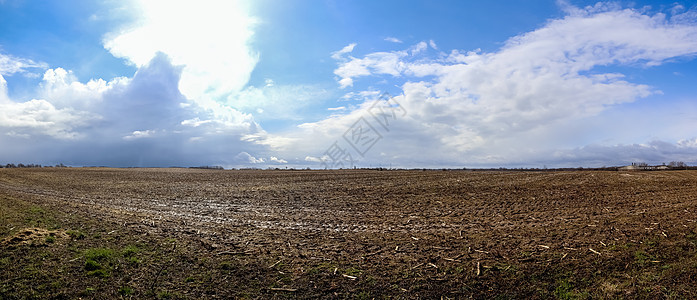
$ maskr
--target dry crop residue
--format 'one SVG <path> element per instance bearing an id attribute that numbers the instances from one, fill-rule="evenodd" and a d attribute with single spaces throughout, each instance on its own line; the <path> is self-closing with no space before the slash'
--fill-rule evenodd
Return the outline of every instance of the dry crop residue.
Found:
<path id="1" fill-rule="evenodd" d="M 526 264 L 542 270 L 566 263 L 592 271 L 600 259 L 612 260 L 618 249 L 650 239 L 672 240 L 697 229 L 697 171 L 667 171 L 626 173 L 603 171 L 548 172 L 388 171 L 349 170 L 339 171 L 227 171 L 176 169 L 96 169 L 0 170 L 0 192 L 53 205 L 67 211 L 110 221 L 140 232 L 200 242 L 213 252 L 258 253 L 284 264 L 297 266 L 296 273 L 303 273 L 309 261 L 324 262 L 337 268 L 354 266 L 358 271 L 338 275 L 340 280 L 397 276 L 428 278 L 428 289 L 453 290 L 452 295 L 460 293 L 457 284 L 478 276 L 492 276 L 493 272 L 508 272 Z M 385 279 L 406 290 L 408 283 L 402 286 L 397 279 Z M 336 269 L 327 267 L 327 276 L 335 276 Z M 623 258 L 617 258 L 617 265 L 626 268 Z"/>
<path id="2" fill-rule="evenodd" d="M 40 228 L 27 228 L 17 232 L 17 233 L 0 241 L 0 245 L 5 246 L 11 247 L 21 245 L 31 245 L 35 246 L 44 245 L 47 243 L 47 238 L 52 241 L 56 239 L 63 239 L 68 237 L 66 233 L 58 230 L 48 230 Z"/>

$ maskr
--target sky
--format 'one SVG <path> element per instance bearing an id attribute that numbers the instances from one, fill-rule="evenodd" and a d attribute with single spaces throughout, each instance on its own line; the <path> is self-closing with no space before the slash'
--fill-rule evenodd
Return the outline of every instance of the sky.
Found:
<path id="1" fill-rule="evenodd" d="M 129 167 L 220 166 L 227 168 L 312 168 L 391 167 L 395 168 L 576 167 L 620 166 L 638 162 L 660 164 L 675 161 L 697 164 L 697 1 L 462 1 L 274 0 L 232 1 L 0 0 L 0 163 L 28 163 L 48 165 Z"/>

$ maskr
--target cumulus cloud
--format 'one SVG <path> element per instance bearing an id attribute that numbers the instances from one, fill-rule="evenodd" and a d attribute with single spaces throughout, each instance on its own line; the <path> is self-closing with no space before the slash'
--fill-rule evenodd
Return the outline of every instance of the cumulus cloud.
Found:
<path id="1" fill-rule="evenodd" d="M 152 136 L 156 134 L 156 130 L 147 130 L 143 131 L 133 131 L 132 134 L 128 135 L 123 137 L 123 139 L 128 140 L 143 138 L 147 138 Z"/>
<path id="2" fill-rule="evenodd" d="M 253 156 L 246 152 L 240 152 L 239 154 L 234 157 L 239 161 L 239 162 L 253 164 L 258 164 L 263 163 L 266 161 L 262 158 L 257 158 Z"/>
<path id="3" fill-rule="evenodd" d="M 249 45 L 253 32 L 253 26 L 257 21 L 248 15 L 248 9 L 242 1 L 166 1 L 138 1 L 139 9 L 138 21 L 132 26 L 121 31 L 108 34 L 104 40 L 104 46 L 115 56 L 124 58 L 137 66 L 144 66 L 159 52 L 166 53 L 172 60 L 174 64 L 183 66 L 179 88 L 186 97 L 210 108 L 216 109 L 214 101 L 239 91 L 245 86 L 259 58 Z"/>
<path id="4" fill-rule="evenodd" d="M 582 128 L 584 121 L 614 108 L 661 92 L 655 87 L 629 81 L 624 74 L 603 72 L 599 67 L 614 66 L 649 68 L 680 58 L 692 58 L 697 52 L 697 27 L 695 20 L 687 21 L 684 14 L 669 17 L 664 14 L 600 4 L 584 8 L 566 7 L 566 17 L 549 21 L 539 29 L 510 38 L 501 49 L 491 52 L 454 50 L 448 53 L 439 51 L 434 41 L 422 42 L 401 51 L 376 52 L 356 57 L 349 55 L 354 49 L 354 43 L 331 55 L 339 64 L 334 72 L 342 89 L 365 77 L 386 76 L 401 82 L 402 94 L 393 98 L 409 113 L 404 117 L 395 121 L 384 136 L 389 142 L 376 144 L 367 158 L 373 161 L 398 161 L 414 165 L 462 164 L 481 165 L 551 161 L 559 162 L 551 149 L 571 149 L 559 152 L 570 161 L 594 161 L 589 157 L 603 158 L 598 160 L 617 161 L 630 148 L 647 157 L 653 157 L 651 153 L 668 153 L 670 149 L 693 149 L 677 147 L 675 142 L 646 148 L 640 144 L 622 144 L 587 147 L 570 137 L 568 132 L 578 132 L 580 137 L 589 135 Z M 316 157 L 325 150 L 305 146 L 322 139 L 328 147 L 364 115 L 371 102 L 367 101 L 352 111 L 317 122 L 301 125 L 293 146 L 307 151 L 305 157 Z M 614 153 L 615 160 L 601 155 L 601 148 Z M 351 99 L 357 92 L 346 96 Z"/>
<path id="5" fill-rule="evenodd" d="M 250 45 L 256 20 L 248 15 L 249 10 L 242 1 L 207 1 L 192 3 L 184 1 L 136 1 L 137 8 L 129 7 L 129 11 L 135 14 L 133 23 L 104 36 L 103 46 L 114 55 L 137 67 L 137 72 L 132 76 L 106 80 L 98 78 L 80 82 L 71 70 L 58 67 L 49 69 L 46 64 L 12 56 L 0 55 L 0 145 L 0 156 L 4 159 L 45 163 L 60 162 L 77 165 L 141 166 L 204 165 L 240 166 L 251 164 L 287 162 L 276 155 L 274 160 L 255 157 L 269 157 L 270 141 L 280 143 L 285 138 L 268 136 L 255 120 L 251 113 L 261 114 L 260 118 L 278 118 L 297 119 L 301 109 L 329 95 L 324 89 L 312 85 L 298 86 L 279 85 L 268 79 L 265 86 L 244 88 L 259 58 Z M 37 70 L 44 73 L 35 95 L 37 99 L 21 102 L 8 98 L 6 83 L 2 75 L 28 74 Z M 240 159 L 238 153 L 247 153 L 251 158 Z"/>
<path id="6" fill-rule="evenodd" d="M 1 74 L 0 77 L 0 128 L 5 128 L 7 136 L 27 138 L 34 136 L 46 136 L 59 139 L 74 139 L 81 136 L 76 130 L 84 126 L 91 121 L 98 119 L 98 116 L 86 112 L 76 111 L 70 108 L 59 109 L 49 102 L 42 99 L 35 99 L 24 102 L 15 102 L 11 100 L 7 94 L 7 82 Z"/>
<path id="7" fill-rule="evenodd" d="M 362 166 L 388 165 L 412 167 L 464 166 L 539 166 L 543 164 L 563 166 L 622 164 L 636 160 L 654 163 L 673 160 L 697 162 L 697 133 L 690 129 L 695 120 L 678 119 L 674 114 L 657 112 L 656 119 L 683 129 L 663 142 L 652 134 L 631 136 L 619 142 L 611 137 L 625 134 L 625 129 L 590 124 L 620 124 L 602 118 L 617 116 L 608 112 L 661 92 L 659 88 L 632 81 L 632 77 L 604 67 L 648 68 L 697 55 L 697 23 L 694 12 L 674 6 L 670 15 L 603 4 L 582 8 L 565 6 L 566 17 L 550 20 L 537 29 L 508 39 L 497 51 L 483 52 L 479 49 L 443 51 L 432 41 L 424 41 L 398 51 L 380 51 L 358 55 L 354 42 L 329 55 L 338 62 L 334 73 L 339 87 L 347 91 L 340 100 L 347 104 L 328 108 L 326 119 L 299 125 L 294 131 L 269 135 L 256 123 L 257 118 L 300 120 L 302 110 L 332 94 L 316 85 L 288 86 L 268 79 L 262 87 L 244 87 L 259 57 L 249 46 L 255 19 L 248 17 L 239 2 L 226 2 L 229 7 L 216 7 L 212 2 L 198 3 L 143 1 L 139 22 L 105 37 L 104 45 L 112 53 L 137 66 L 138 70 L 132 77 L 79 81 L 71 71 L 20 58 L 0 55 L 0 156 L 6 160 L 83 165 L 138 166 L 210 165 L 243 166 L 318 164 L 330 154 L 344 154 L 354 150 L 345 140 L 353 125 L 369 123 L 380 132 L 380 140 L 364 153 L 352 153 Z M 371 109 L 380 93 L 373 87 L 365 91 L 351 91 L 354 82 L 377 77 L 398 84 L 399 91 L 393 99 L 404 112 L 383 125 Z M 43 74 L 36 98 L 26 101 L 8 97 L 4 75 L 27 74 L 41 70 Z M 680 111 L 694 117 L 697 109 Z M 630 120 L 642 114 L 635 112 L 622 120 Z"/>
<path id="8" fill-rule="evenodd" d="M 286 164 L 289 162 L 283 159 L 278 158 L 274 156 L 271 156 L 270 159 L 271 162 L 281 164 Z"/>
<path id="9" fill-rule="evenodd" d="M 122 87 L 127 85 L 130 79 L 122 77 L 116 78 L 108 82 L 102 79 L 94 79 L 90 80 L 86 83 L 79 82 L 77 78 L 72 71 L 61 68 L 49 69 L 43 74 L 43 80 L 40 84 L 39 89 L 39 96 L 57 107 L 84 110 L 92 110 L 102 105 L 102 95 L 108 91 Z"/>
<path id="10" fill-rule="evenodd" d="M 0 132 L 5 134 L 0 135 L 0 155 L 3 159 L 48 164 L 62 163 L 76 165 L 141 166 L 221 165 L 229 167 L 261 163 L 263 159 L 241 161 L 235 156 L 242 151 L 249 153 L 267 153 L 268 148 L 242 139 L 248 135 L 261 135 L 266 134 L 251 117 L 233 110 L 226 112 L 224 108 L 213 110 L 190 102 L 178 89 L 182 68 L 174 65 L 165 54 L 159 53 L 149 62 L 140 68 L 132 78 L 118 78 L 111 81 L 91 80 L 85 83 L 79 82 L 70 71 L 58 68 L 46 71 L 39 90 L 44 99 L 16 102 L 6 96 L 6 81 L 0 79 Z"/>
<path id="11" fill-rule="evenodd" d="M 96 118 L 90 114 L 83 112 L 77 112 L 70 109 L 57 109 L 50 103 L 44 100 L 38 100 L 34 99 L 23 103 L 14 103 L 10 102 L 0 103 L 0 128 L 7 128 L 9 136 L 20 136 L 24 137 L 39 136 L 47 136 L 59 139 L 75 139 L 82 135 L 75 130 L 84 126 L 92 119 Z"/>
<path id="12" fill-rule="evenodd" d="M 352 44 L 339 51 L 335 52 L 332 57 L 340 62 L 339 66 L 333 73 L 339 77 L 339 83 L 342 89 L 353 85 L 354 78 L 379 74 L 388 74 L 397 77 L 407 70 L 408 64 L 405 59 L 412 58 L 428 49 L 429 45 L 425 42 L 421 42 L 403 51 L 381 52 L 371 53 L 362 58 L 357 58 L 350 56 L 346 57 L 344 54 L 351 52 L 356 44 Z M 350 46 L 350 51 L 345 50 Z"/>
<path id="13" fill-rule="evenodd" d="M 399 39 L 394 37 L 387 37 L 383 40 L 390 42 L 395 43 L 402 43 L 404 42 Z"/>
<path id="14" fill-rule="evenodd" d="M 196 117 L 196 118 L 185 120 L 181 122 L 181 125 L 194 127 L 198 127 L 202 125 L 208 124 L 214 122 L 211 120 L 201 120 L 200 118 Z"/>
<path id="15" fill-rule="evenodd" d="M 310 162 L 318 164 L 322 162 L 322 159 L 317 157 L 310 156 L 306 156 L 304 160 L 307 162 Z"/>

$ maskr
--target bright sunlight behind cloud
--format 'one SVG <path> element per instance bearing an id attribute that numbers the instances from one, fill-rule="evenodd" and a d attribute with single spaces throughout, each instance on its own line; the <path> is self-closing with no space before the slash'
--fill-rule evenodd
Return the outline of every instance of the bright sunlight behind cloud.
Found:
<path id="1" fill-rule="evenodd" d="M 257 20 L 247 15 L 248 7 L 241 1 L 214 1 L 210 0 L 194 1 L 144 1 L 138 1 L 140 15 L 137 23 L 119 32 L 110 33 L 104 41 L 104 46 L 116 56 L 124 58 L 140 67 L 146 64 L 159 52 L 166 53 L 172 60 L 173 64 L 183 66 L 182 78 L 179 86 L 182 93 L 188 98 L 208 106 L 210 102 L 239 91 L 247 84 L 249 77 L 259 58 L 257 53 L 250 48 L 249 44 L 253 35 L 253 27 Z"/>

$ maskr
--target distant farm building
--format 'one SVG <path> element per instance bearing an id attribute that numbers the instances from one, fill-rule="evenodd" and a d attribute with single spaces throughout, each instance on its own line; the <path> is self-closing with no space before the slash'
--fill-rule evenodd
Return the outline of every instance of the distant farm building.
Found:
<path id="1" fill-rule="evenodd" d="M 663 170 L 667 170 L 671 169 L 671 168 L 665 165 L 652 166 L 644 164 L 639 164 L 633 163 L 632 165 L 621 167 L 617 170 L 624 171 L 650 171 Z"/>

